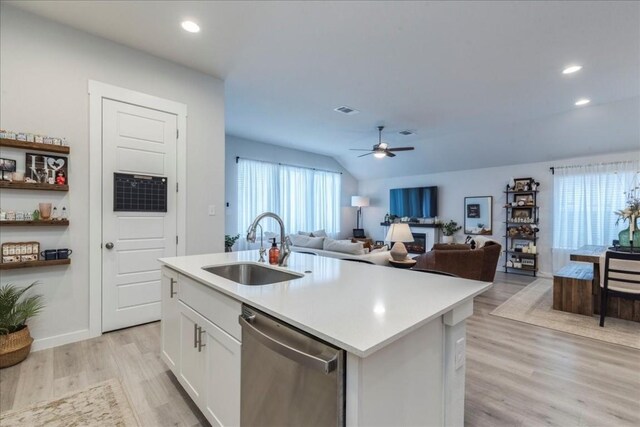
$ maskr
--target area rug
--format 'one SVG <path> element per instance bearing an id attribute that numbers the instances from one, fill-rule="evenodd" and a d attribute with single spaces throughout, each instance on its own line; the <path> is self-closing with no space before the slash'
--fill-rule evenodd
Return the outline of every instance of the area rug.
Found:
<path id="1" fill-rule="evenodd" d="M 552 309 L 553 290 L 553 282 L 549 279 L 538 279 L 513 296 L 490 313 L 492 315 L 568 333 L 593 339 L 634 348 L 640 350 L 640 323 L 615 318 L 607 317 L 604 328 L 599 327 L 599 316 L 587 316 L 559 311 Z"/>
<path id="2" fill-rule="evenodd" d="M 54 400 L 38 403 L 22 409 L 8 411 L 0 414 L 0 423 L 1 427 L 18 426 L 23 427 L 27 426 L 68 427 L 91 426 L 100 426 L 135 427 L 139 425 L 120 382 L 116 378 L 94 385 L 81 391 L 74 392 Z"/>

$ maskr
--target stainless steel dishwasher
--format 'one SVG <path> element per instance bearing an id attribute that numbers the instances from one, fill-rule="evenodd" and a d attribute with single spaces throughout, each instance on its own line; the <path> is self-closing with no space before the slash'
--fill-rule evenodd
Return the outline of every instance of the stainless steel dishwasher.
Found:
<path id="1" fill-rule="evenodd" d="M 239 321 L 242 328 L 241 382 L 241 426 L 344 426 L 345 400 L 345 352 L 321 341 L 301 331 L 251 307 L 244 305 Z"/>

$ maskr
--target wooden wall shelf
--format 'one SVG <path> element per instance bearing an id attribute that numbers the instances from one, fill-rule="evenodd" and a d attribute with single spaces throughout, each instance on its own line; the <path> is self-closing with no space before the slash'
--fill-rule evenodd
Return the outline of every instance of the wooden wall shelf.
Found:
<path id="1" fill-rule="evenodd" d="M 71 259 L 64 259 L 60 260 L 50 260 L 48 261 L 44 260 L 23 262 L 5 263 L 0 263 L 0 270 L 18 269 L 22 268 L 39 267 L 44 267 L 60 265 L 67 265 L 71 263 Z"/>
<path id="2" fill-rule="evenodd" d="M 68 154 L 70 153 L 70 146 L 64 146 L 54 145 L 48 144 L 36 143 L 0 138 L 0 147 L 9 147 L 22 149 L 29 150 L 33 150 L 53 153 Z"/>
<path id="3" fill-rule="evenodd" d="M 69 191 L 69 185 L 46 184 L 42 183 L 32 183 L 18 182 L 0 181 L 0 188 L 12 189 L 31 190 L 59 191 Z"/>
<path id="4" fill-rule="evenodd" d="M 0 226 L 69 226 L 69 220 L 39 220 L 37 221 L 0 221 Z"/>

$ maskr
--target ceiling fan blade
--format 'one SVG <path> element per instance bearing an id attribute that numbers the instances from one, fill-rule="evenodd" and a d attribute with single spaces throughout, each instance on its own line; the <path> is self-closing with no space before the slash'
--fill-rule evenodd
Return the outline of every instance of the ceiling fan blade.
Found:
<path id="1" fill-rule="evenodd" d="M 348 150 L 355 151 L 372 151 L 369 149 L 357 149 L 351 148 Z"/>
<path id="2" fill-rule="evenodd" d="M 393 151 L 391 152 L 400 151 L 409 151 L 414 150 L 414 147 L 397 147 L 395 148 L 389 148 L 388 151 Z"/>
<path id="3" fill-rule="evenodd" d="M 387 150 L 385 153 L 387 157 L 394 157 L 397 155 Z"/>
<path id="4" fill-rule="evenodd" d="M 357 157 L 362 157 L 367 156 L 371 154 L 373 154 L 373 152 L 368 152 L 370 153 L 363 154 Z"/>

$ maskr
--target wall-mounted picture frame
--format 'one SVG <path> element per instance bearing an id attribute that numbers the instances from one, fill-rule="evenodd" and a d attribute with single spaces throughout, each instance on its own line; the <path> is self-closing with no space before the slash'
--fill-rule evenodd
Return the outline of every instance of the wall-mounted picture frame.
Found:
<path id="1" fill-rule="evenodd" d="M 520 178 L 514 179 L 514 191 L 529 191 L 531 188 L 532 177 L 527 177 L 529 178 Z"/>
<path id="2" fill-rule="evenodd" d="M 30 179 L 38 183 L 42 183 L 64 185 L 68 185 L 68 158 L 63 156 L 57 156 L 32 153 L 25 153 L 25 177 Z"/>
<path id="3" fill-rule="evenodd" d="M 464 233 L 470 235 L 492 235 L 492 218 L 493 196 L 473 196 L 464 198 Z"/>
<path id="4" fill-rule="evenodd" d="M 531 219 L 532 217 L 532 212 L 531 208 L 521 207 L 523 208 L 512 208 L 511 211 L 511 215 L 512 219 L 527 220 Z"/>

